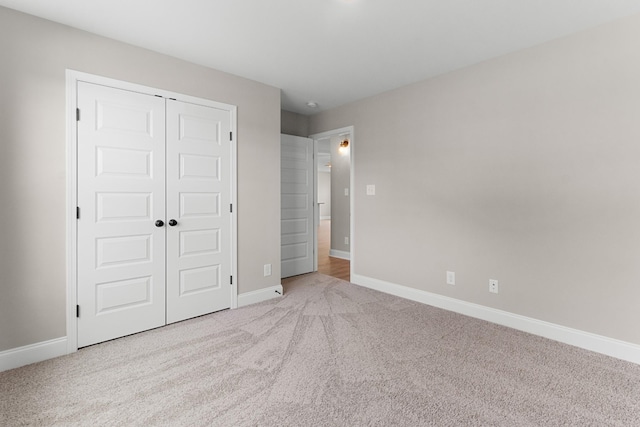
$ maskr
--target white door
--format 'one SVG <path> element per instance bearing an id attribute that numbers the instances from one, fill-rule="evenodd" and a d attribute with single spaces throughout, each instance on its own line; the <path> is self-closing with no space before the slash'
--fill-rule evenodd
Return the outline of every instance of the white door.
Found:
<path id="1" fill-rule="evenodd" d="M 231 113 L 227 110 L 168 100 L 167 107 L 167 324 L 231 307 L 232 294 L 231 277 L 231 135 Z"/>
<path id="2" fill-rule="evenodd" d="M 78 161 L 77 170 L 79 218 L 77 224 L 78 241 L 77 276 L 77 299 L 80 311 L 78 322 L 78 346 L 82 347 L 114 338 L 160 326 L 165 324 L 165 226 L 156 226 L 156 221 L 165 221 L 165 127 L 165 102 L 162 98 L 86 83 L 78 82 L 78 103 L 81 115 L 77 125 L 78 139 Z"/>
<path id="3" fill-rule="evenodd" d="M 78 82 L 77 95 L 79 118 L 77 125 L 77 196 L 79 212 L 77 223 L 77 254 L 78 348 L 230 307 L 234 288 L 231 283 L 233 237 L 230 208 L 232 191 L 231 110 L 197 105 L 90 83 Z"/>
<path id="4" fill-rule="evenodd" d="M 281 139 L 281 278 L 312 272 L 314 268 L 314 176 L 313 145 L 312 139 L 282 134 Z"/>

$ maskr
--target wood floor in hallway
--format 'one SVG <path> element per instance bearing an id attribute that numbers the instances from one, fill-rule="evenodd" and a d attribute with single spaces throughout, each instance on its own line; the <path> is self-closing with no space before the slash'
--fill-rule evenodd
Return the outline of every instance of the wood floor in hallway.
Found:
<path id="1" fill-rule="evenodd" d="M 330 248 L 331 220 L 321 220 L 318 232 L 318 272 L 323 274 L 341 279 L 346 281 L 350 281 L 350 261 L 329 256 Z"/>

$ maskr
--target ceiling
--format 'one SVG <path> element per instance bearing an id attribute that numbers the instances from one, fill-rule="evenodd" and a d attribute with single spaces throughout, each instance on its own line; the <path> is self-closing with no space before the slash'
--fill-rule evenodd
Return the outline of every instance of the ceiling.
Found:
<path id="1" fill-rule="evenodd" d="M 304 114 L 311 114 L 560 37 L 640 12 L 640 0 L 276 0 L 0 0 L 1 5 L 145 48 L 281 88 L 283 109 Z M 315 101 L 319 107 L 312 109 L 306 106 L 307 101 Z"/>

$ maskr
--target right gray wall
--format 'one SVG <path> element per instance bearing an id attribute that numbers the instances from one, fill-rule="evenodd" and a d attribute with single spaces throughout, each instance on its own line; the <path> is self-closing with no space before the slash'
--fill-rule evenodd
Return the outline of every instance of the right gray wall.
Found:
<path id="1" fill-rule="evenodd" d="M 640 123 L 640 15 L 434 78 L 312 116 L 309 125 L 309 134 L 354 125 L 354 256 L 352 274 L 394 283 L 640 345 Z M 499 279 L 500 294 L 488 293 L 488 279 Z M 445 271 L 456 271 L 456 286 L 446 285 Z M 365 196 L 366 184 L 376 184 L 376 196 Z"/>

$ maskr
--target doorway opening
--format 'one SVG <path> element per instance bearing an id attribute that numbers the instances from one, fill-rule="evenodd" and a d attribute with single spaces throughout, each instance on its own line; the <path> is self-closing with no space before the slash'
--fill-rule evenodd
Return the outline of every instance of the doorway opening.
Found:
<path id="1" fill-rule="evenodd" d="M 316 203 L 316 238 L 317 271 L 321 273 L 350 282 L 351 266 L 353 259 L 353 225 L 351 220 L 352 198 L 353 126 L 310 136 L 314 139 L 316 166 Z"/>

